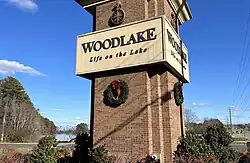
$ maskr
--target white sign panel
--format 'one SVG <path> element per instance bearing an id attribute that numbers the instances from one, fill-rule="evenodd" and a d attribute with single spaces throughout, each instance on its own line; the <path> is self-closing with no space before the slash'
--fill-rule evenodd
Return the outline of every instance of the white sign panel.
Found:
<path id="1" fill-rule="evenodd" d="M 127 67 L 152 63 L 163 61 L 162 33 L 162 26 L 161 19 L 154 19 L 154 20 L 142 22 L 113 29 L 109 29 L 88 34 L 84 35 L 78 37 L 77 42 L 77 59 L 76 68 L 77 74 L 83 74 L 108 70 Z"/>
<path id="2" fill-rule="evenodd" d="M 190 80 L 189 74 L 188 55 L 188 50 L 184 44 L 180 39 L 178 34 L 175 31 L 168 21 L 165 19 L 164 23 L 164 27 L 165 35 L 164 33 L 165 39 L 165 43 L 164 43 L 166 51 L 165 50 L 166 61 L 169 65 L 189 82 Z M 180 56 L 182 55 L 183 57 Z"/>
<path id="3" fill-rule="evenodd" d="M 166 63 L 171 66 L 174 71 L 180 76 L 183 76 L 186 81 L 189 82 L 188 64 L 187 49 L 181 41 L 165 17 L 157 17 L 157 18 L 146 20 L 125 25 L 114 28 L 111 28 L 78 36 L 77 41 L 76 75 L 82 75 L 116 69 L 156 63 Z M 184 53 L 183 61 L 181 58 L 181 52 Z M 182 66 L 184 70 L 182 74 Z"/>

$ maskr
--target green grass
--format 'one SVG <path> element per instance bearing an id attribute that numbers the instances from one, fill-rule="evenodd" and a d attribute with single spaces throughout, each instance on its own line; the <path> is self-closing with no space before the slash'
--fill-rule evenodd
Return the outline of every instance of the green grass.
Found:
<path id="1" fill-rule="evenodd" d="M 245 138 L 233 138 L 233 141 L 249 141 L 249 139 Z"/>

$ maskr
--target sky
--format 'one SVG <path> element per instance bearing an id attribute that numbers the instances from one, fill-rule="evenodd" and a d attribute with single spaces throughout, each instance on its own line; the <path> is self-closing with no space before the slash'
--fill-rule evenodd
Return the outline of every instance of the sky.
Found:
<path id="1" fill-rule="evenodd" d="M 58 125 L 74 125 L 82 122 L 89 123 L 90 105 L 90 81 L 76 76 L 75 74 L 76 42 L 76 36 L 82 34 L 87 33 L 92 31 L 92 16 L 72 0 L 0 0 L 0 78 L 11 76 L 16 77 L 23 85 L 35 106 L 45 116 L 52 120 Z M 184 90 L 185 100 L 184 104 L 185 108 L 190 109 L 199 117 L 199 120 L 209 117 L 218 118 L 224 122 L 226 121 L 227 111 L 228 107 L 233 105 L 233 123 L 249 123 L 250 118 L 248 109 L 250 105 L 247 100 L 250 96 L 247 83 L 250 79 L 248 66 L 242 66 L 243 75 L 241 83 L 237 86 L 238 75 L 241 71 L 240 67 L 242 54 L 246 55 L 246 62 L 249 58 L 248 49 L 243 54 L 243 50 L 250 42 L 246 45 L 244 39 L 247 36 L 247 42 L 250 41 L 250 36 L 246 34 L 247 21 L 249 12 L 250 0 L 244 0 L 238 1 L 230 0 L 190 0 L 188 1 L 193 17 L 191 20 L 182 25 L 180 33 L 182 39 L 189 49 L 189 58 L 191 82 L 184 85 Z M 240 97 L 244 94 L 243 98 Z M 232 102 L 236 99 L 235 103 Z"/>

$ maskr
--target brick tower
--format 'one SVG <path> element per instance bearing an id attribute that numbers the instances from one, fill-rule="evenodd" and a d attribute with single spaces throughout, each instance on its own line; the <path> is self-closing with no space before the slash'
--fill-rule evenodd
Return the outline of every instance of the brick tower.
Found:
<path id="1" fill-rule="evenodd" d="M 77 75 L 88 79 L 92 81 L 91 96 L 91 134 L 94 146 L 104 145 L 111 155 L 117 157 L 117 163 L 126 163 L 129 161 L 135 162 L 149 155 L 154 154 L 164 163 L 172 162 L 173 152 L 176 148 L 178 138 L 184 133 L 183 106 L 177 106 L 172 92 L 176 82 L 189 83 L 188 56 L 188 51 L 186 47 L 179 37 L 179 26 L 191 18 L 191 13 L 185 0 L 118 0 L 75 0 L 79 4 L 93 15 L 93 22 L 94 32 L 78 36 L 77 41 L 77 48 L 76 71 Z M 123 103 L 115 107 L 105 104 L 104 99 L 104 92 L 111 83 L 111 81 L 126 81 L 129 91 L 127 98 Z"/>

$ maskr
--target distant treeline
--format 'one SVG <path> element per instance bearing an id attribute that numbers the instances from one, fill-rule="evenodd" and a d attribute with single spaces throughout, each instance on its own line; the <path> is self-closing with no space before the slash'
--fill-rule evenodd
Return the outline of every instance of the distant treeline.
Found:
<path id="1" fill-rule="evenodd" d="M 61 127 L 57 127 L 56 134 L 61 134 L 76 135 L 82 133 L 83 133 L 87 132 L 88 134 L 89 130 L 88 125 L 85 123 L 81 123 L 77 125 L 75 126 L 77 127 L 69 127 L 65 128 Z"/>
<path id="2" fill-rule="evenodd" d="M 41 135 L 52 135 L 56 134 L 56 127 L 54 123 L 47 118 L 43 117 L 40 113 L 39 109 L 36 109 L 33 104 L 27 93 L 21 83 L 16 79 L 12 77 L 8 77 L 6 78 L 0 79 L 0 132 L 4 132 L 4 141 L 9 142 L 31 142 L 38 141 L 41 137 Z"/>

